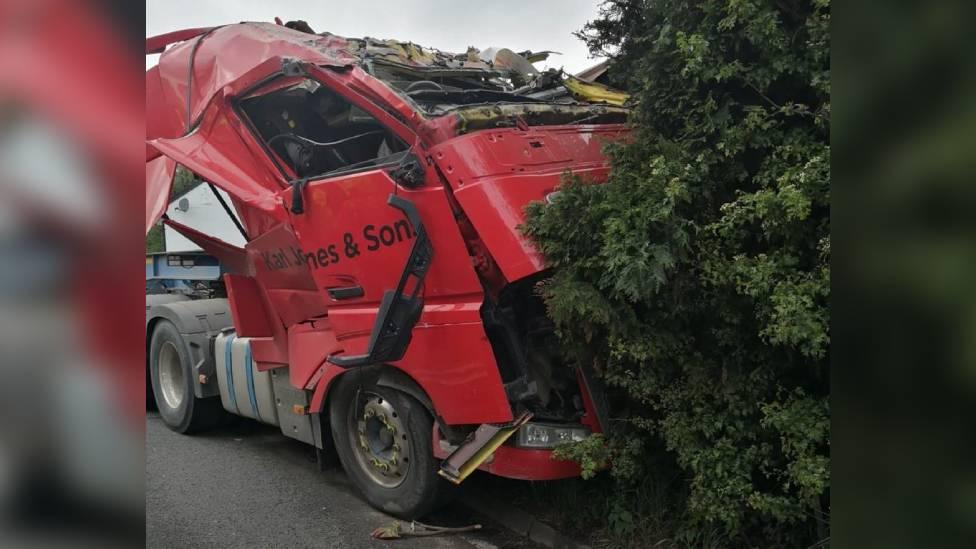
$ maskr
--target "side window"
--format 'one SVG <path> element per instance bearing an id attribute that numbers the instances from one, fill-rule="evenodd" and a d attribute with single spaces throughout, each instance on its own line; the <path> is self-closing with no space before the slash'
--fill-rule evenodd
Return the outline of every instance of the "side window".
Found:
<path id="1" fill-rule="evenodd" d="M 206 234 L 211 235 L 235 246 L 242 247 L 247 243 L 238 227 L 240 217 L 229 194 L 224 190 L 211 186 L 183 166 L 178 164 L 176 171 L 166 213 L 170 219 Z M 163 225 L 163 251 L 200 251 L 201 247 L 171 227 Z M 232 217 L 224 208 L 223 204 L 230 208 Z"/>
<path id="2" fill-rule="evenodd" d="M 397 161 L 407 152 L 408 146 L 369 114 L 353 105 L 315 80 L 307 79 L 297 84 L 243 100 L 241 107 L 269 148 L 293 168 L 297 176 L 313 178 L 370 167 Z"/>

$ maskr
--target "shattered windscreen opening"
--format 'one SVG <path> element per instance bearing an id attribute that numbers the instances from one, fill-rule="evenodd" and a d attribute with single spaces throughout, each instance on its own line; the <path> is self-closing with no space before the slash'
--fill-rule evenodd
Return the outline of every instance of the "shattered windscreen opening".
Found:
<path id="1" fill-rule="evenodd" d="M 407 145 L 372 116 L 315 80 L 305 79 L 298 84 L 242 100 L 241 107 L 267 146 L 290 166 L 299 178 L 311 178 L 371 167 L 397 161 L 409 150 Z"/>
<path id="2" fill-rule="evenodd" d="M 399 66 L 394 63 L 374 62 L 371 67 L 372 75 L 387 83 L 427 114 L 438 115 L 466 106 L 491 104 L 523 104 L 576 103 L 569 95 L 560 98 L 533 97 L 521 91 L 531 92 L 526 76 L 516 72 L 474 69 L 426 68 Z"/>
<path id="3" fill-rule="evenodd" d="M 529 126 L 579 124 L 617 124 L 627 122 L 627 109 L 602 102 L 581 101 L 564 84 L 566 76 L 560 71 L 552 70 L 528 76 L 520 73 L 475 69 L 423 68 L 402 66 L 386 62 L 373 62 L 371 74 L 392 87 L 424 114 L 430 116 L 439 116 L 453 113 L 459 117 L 461 132 L 501 127 L 511 127 L 523 122 Z"/>

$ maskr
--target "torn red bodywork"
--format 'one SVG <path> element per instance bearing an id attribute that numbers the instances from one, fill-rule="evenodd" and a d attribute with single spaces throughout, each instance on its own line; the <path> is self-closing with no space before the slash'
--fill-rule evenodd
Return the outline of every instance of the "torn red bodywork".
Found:
<path id="1" fill-rule="evenodd" d="M 464 89 L 444 83 L 474 74 L 486 82 L 504 76 L 486 60 L 460 58 L 401 42 L 347 39 L 328 34 L 309 34 L 274 24 L 244 23 L 204 29 L 190 29 L 147 39 L 147 53 L 163 51 L 158 65 L 147 71 L 146 230 L 164 212 L 176 164 L 229 193 L 248 243 L 239 251 L 197 238 L 204 250 L 232 258 L 236 269 L 225 280 L 236 330 L 252 339 L 253 357 L 261 370 L 288 366 L 292 386 L 313 392 L 311 413 L 322 411 L 331 382 L 346 370 L 327 359 L 365 354 L 385 291 L 395 287 L 418 236 L 400 211 L 387 204 L 391 194 L 414 205 L 434 252 L 422 285 L 422 308 L 404 355 L 388 364 L 409 376 L 426 394 L 444 427 L 509 422 L 518 403 L 500 364 L 499 348 L 486 327 L 485 308 L 514 291 L 527 292 L 545 266 L 536 248 L 519 231 L 525 205 L 551 196 L 567 172 L 599 183 L 609 170 L 601 145 L 624 135 L 626 108 L 582 103 L 563 93 L 558 101 L 549 100 L 554 88 L 526 89 L 511 102 L 491 89 Z M 325 143 L 308 138 L 295 111 L 313 107 L 327 117 L 330 101 L 351 104 L 340 122 L 351 127 L 367 119 L 385 132 L 377 148 L 390 150 L 389 163 L 355 164 L 331 172 L 311 171 L 304 163 L 347 161 L 343 140 L 370 140 L 369 131 Z M 578 474 L 577 467 L 549 460 L 549 451 L 503 448 L 485 469 L 515 478 L 548 479 Z M 351 288 L 355 291 L 339 299 L 336 295 Z"/>

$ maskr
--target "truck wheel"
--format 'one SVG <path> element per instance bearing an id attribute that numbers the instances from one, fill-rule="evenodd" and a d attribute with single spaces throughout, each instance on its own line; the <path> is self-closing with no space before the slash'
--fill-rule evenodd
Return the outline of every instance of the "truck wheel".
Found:
<path id="1" fill-rule="evenodd" d="M 150 346 L 150 366 L 149 371 L 153 393 L 160 416 L 169 428 L 179 433 L 191 433 L 214 427 L 220 422 L 223 412 L 219 398 L 210 398 L 202 399 L 194 397 L 193 376 L 189 350 L 175 325 L 168 321 L 162 320 L 154 327 Z"/>
<path id="2" fill-rule="evenodd" d="M 426 408 L 411 396 L 391 388 L 360 380 L 359 372 L 344 375 L 340 380 L 330 405 L 330 423 L 337 452 L 344 469 L 372 506 L 401 518 L 411 520 L 421 517 L 445 501 L 452 487 L 436 473 L 439 465 L 432 453 L 432 419 Z"/>

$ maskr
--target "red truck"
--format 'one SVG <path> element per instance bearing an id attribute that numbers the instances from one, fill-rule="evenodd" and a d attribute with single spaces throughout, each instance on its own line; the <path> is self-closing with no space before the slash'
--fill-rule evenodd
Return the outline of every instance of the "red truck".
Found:
<path id="1" fill-rule="evenodd" d="M 146 54 L 161 53 L 158 64 L 146 72 L 147 136 L 146 148 L 147 232 L 159 219 L 219 259 L 225 274 L 218 282 L 178 294 L 147 295 L 147 374 L 161 419 L 176 432 L 192 432 L 217 425 L 227 412 L 279 426 L 284 434 L 336 454 L 348 474 L 373 506 L 412 519 L 429 511 L 475 468 L 509 478 L 541 480 L 571 477 L 580 473 L 575 463 L 551 459 L 553 447 L 600 432 L 605 421 L 604 397 L 592 370 L 562 364 L 553 330 L 534 287 L 547 273 L 537 249 L 518 231 L 528 202 L 553 200 L 566 172 L 597 183 L 606 179 L 605 142 L 627 137 L 625 94 L 554 70 L 539 72 L 531 63 L 546 55 L 495 49 L 453 54 L 393 40 L 357 39 L 314 33 L 303 22 L 238 24 L 180 31 L 147 39 Z M 163 216 L 177 168 L 230 195 L 223 205 L 247 243 L 240 248 Z"/>

